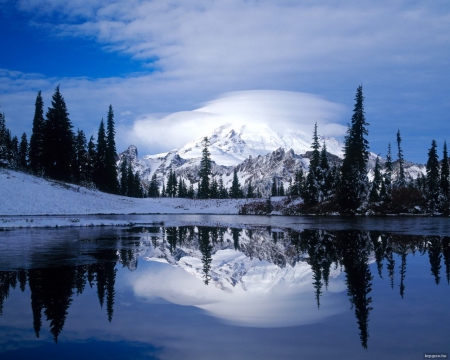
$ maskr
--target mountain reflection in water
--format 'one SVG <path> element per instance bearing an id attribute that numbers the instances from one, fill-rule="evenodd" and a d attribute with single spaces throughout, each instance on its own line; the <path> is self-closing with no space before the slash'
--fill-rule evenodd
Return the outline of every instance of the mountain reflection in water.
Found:
<path id="1" fill-rule="evenodd" d="M 81 296 L 87 287 L 96 289 L 99 305 L 109 322 L 113 320 L 116 291 L 117 263 L 134 272 L 138 266 L 138 258 L 170 264 L 176 266 L 176 272 L 152 273 L 144 272 L 133 280 L 131 284 L 136 295 L 145 298 L 164 298 L 174 303 L 197 306 L 220 318 L 246 326 L 287 326 L 315 322 L 342 310 L 342 304 L 331 302 L 325 305 L 322 300 L 328 291 L 339 292 L 345 289 L 355 316 L 362 348 L 368 348 L 370 314 L 373 309 L 372 289 L 374 276 L 381 278 L 386 272 L 391 288 L 395 289 L 395 277 L 399 277 L 398 296 L 407 297 L 406 274 L 408 257 L 417 254 L 429 257 L 430 273 L 436 284 L 450 281 L 450 238 L 435 236 L 409 236 L 357 230 L 347 231 L 302 230 L 262 228 L 236 228 L 197 226 L 180 226 L 166 227 L 162 225 L 151 227 L 134 227 L 122 230 L 122 234 L 104 239 L 77 239 L 78 261 L 71 252 L 70 260 L 64 258 L 64 251 L 58 252 L 53 249 L 45 263 L 40 259 L 36 268 L 31 262 L 16 268 L 8 262 L 8 271 L 0 271 L 0 315 L 3 310 L 3 304 L 12 290 L 17 288 L 24 292 L 27 285 L 31 294 L 32 324 L 36 337 L 40 336 L 43 316 L 49 324 L 49 328 L 55 343 L 63 330 L 74 296 Z M 302 294 L 302 304 L 292 294 Z M 373 262 L 376 266 L 376 275 L 370 269 Z M 91 246 L 99 240 L 99 246 Z M 201 286 L 196 279 L 204 281 Z"/>

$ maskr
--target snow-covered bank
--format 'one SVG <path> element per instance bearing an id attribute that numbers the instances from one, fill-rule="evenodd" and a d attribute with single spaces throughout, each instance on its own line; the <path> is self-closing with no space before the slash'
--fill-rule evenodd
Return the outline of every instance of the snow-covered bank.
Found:
<path id="1" fill-rule="evenodd" d="M 107 194 L 80 186 L 53 181 L 10 170 L 0 169 L 0 215 L 72 215 L 103 214 L 154 214 L 158 213 L 165 214 L 237 214 L 240 206 L 247 201 L 243 199 L 205 200 L 196 200 L 176 198 L 155 198 L 139 199 Z"/>

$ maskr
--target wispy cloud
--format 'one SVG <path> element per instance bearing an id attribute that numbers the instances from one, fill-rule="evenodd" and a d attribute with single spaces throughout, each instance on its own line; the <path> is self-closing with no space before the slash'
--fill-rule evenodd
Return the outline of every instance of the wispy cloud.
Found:
<path id="1" fill-rule="evenodd" d="M 155 126 L 179 120 L 178 116 L 162 117 L 147 114 L 170 113 L 198 108 L 200 103 L 231 91 L 254 89 L 286 90 L 319 94 L 335 102 L 350 104 L 357 85 L 363 82 L 367 91 L 370 130 L 380 142 L 372 150 L 380 153 L 384 149 L 398 128 L 404 128 L 405 138 L 428 132 L 448 133 L 449 128 L 443 120 L 450 109 L 444 95 L 449 90 L 448 57 L 450 46 L 450 8 L 445 4 L 434 2 L 413 2 L 400 0 L 371 2 L 336 1 L 293 1 L 195 0 L 189 1 L 89 0 L 18 0 L 15 6 L 29 17 L 31 26 L 42 27 L 58 36 L 83 38 L 93 40 L 106 51 L 125 54 L 146 65 L 150 72 L 106 79 L 68 78 L 53 79 L 25 74 L 2 74 L 0 102 L 8 111 L 17 130 L 28 129 L 36 90 L 41 89 L 48 95 L 60 83 L 74 121 L 88 132 L 93 131 L 108 105 L 112 103 L 120 114 L 129 111 L 136 114 L 134 119 L 130 116 L 119 116 L 118 122 L 127 128 L 135 121 L 135 129 L 149 121 Z M 407 157 L 425 156 L 427 144 L 423 150 L 414 145 Z M 407 102 L 407 94 L 415 93 L 416 100 Z"/>

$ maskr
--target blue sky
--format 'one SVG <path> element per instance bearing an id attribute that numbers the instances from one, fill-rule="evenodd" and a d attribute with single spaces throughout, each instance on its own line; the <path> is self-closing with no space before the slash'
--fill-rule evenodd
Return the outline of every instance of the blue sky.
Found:
<path id="1" fill-rule="evenodd" d="M 199 124 L 176 134 L 177 126 L 183 127 L 184 116 L 212 101 L 217 102 L 228 92 L 260 90 L 306 93 L 314 95 L 318 101 L 335 104 L 338 111 L 330 121 L 346 126 L 350 120 L 357 86 L 363 83 L 371 151 L 385 156 L 388 141 L 394 145 L 397 128 L 401 131 L 405 159 L 425 163 L 432 138 L 436 140 L 440 149 L 450 133 L 450 2 L 388 1 L 370 2 L 338 1 L 315 1 L 221 0 L 164 1 L 48 0 L 0 0 L 0 44 L 3 54 L 0 58 L 0 105 L 12 134 L 30 133 L 37 91 L 42 90 L 46 108 L 56 87 L 59 83 L 74 126 L 94 135 L 110 103 L 114 107 L 119 151 L 134 142 L 142 154 L 166 151 L 200 136 L 216 124 Z M 313 129 L 311 124 L 291 118 L 290 127 Z"/>

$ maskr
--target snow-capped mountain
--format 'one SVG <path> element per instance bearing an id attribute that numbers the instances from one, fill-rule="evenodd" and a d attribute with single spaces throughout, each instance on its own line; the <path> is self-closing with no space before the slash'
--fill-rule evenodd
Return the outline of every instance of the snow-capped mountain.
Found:
<path id="1" fill-rule="evenodd" d="M 304 172 L 308 172 L 312 137 L 301 132 L 296 132 L 289 130 L 282 132 L 277 132 L 263 124 L 235 128 L 230 124 L 225 124 L 215 129 L 208 137 L 212 163 L 212 173 L 214 177 L 222 176 L 224 185 L 229 188 L 232 181 L 234 168 L 236 168 L 241 185 L 245 186 L 251 181 L 253 186 L 265 195 L 269 192 L 274 177 L 283 182 L 285 189 L 293 178 L 294 173 L 302 167 Z M 176 174 L 177 178 L 181 178 L 186 182 L 187 186 L 198 183 L 199 178 L 198 174 L 202 153 L 204 136 L 184 145 L 179 149 L 175 149 L 165 153 L 149 155 L 139 159 L 137 149 L 133 144 L 124 152 L 119 155 L 118 166 L 125 158 L 133 164 L 134 170 L 140 172 L 142 181 L 147 184 L 155 172 L 161 188 L 171 168 Z M 326 146 L 330 162 L 339 163 L 343 157 L 343 144 L 333 137 L 318 136 L 320 144 Z M 404 173 L 415 179 L 419 173 L 424 173 L 425 169 L 423 165 L 408 163 Z M 372 171 L 377 156 L 371 152 L 369 162 L 369 178 L 373 176 Z"/>
<path id="2" fill-rule="evenodd" d="M 283 133 L 276 132 L 264 125 L 248 127 L 244 125 L 237 129 L 230 124 L 224 124 L 213 131 L 208 138 L 210 144 L 209 149 L 213 163 L 212 176 L 223 176 L 224 186 L 231 186 L 234 168 L 237 168 L 240 182 L 243 186 L 250 181 L 264 193 L 270 188 L 271 181 L 275 176 L 287 186 L 295 171 L 301 167 L 307 172 L 309 164 L 311 137 L 300 132 L 296 133 L 288 130 Z M 135 171 L 139 171 L 144 182 L 148 183 L 155 172 L 161 187 L 171 169 L 189 185 L 198 183 L 198 174 L 202 153 L 204 136 L 184 145 L 179 149 L 172 150 L 166 153 L 147 155 L 142 158 L 138 157 L 137 148 L 132 145 L 124 152 L 119 155 L 119 166 L 124 159 L 132 163 Z M 333 137 L 319 137 L 321 144 L 325 144 L 331 157 L 338 159 L 342 157 L 342 144 Z"/>
<path id="3" fill-rule="evenodd" d="M 262 156 L 281 148 L 287 151 L 291 149 L 297 154 L 303 154 L 311 150 L 311 135 L 306 135 L 300 132 L 296 133 L 290 130 L 288 130 L 283 133 L 277 132 L 265 125 L 255 126 L 249 127 L 244 125 L 239 128 L 235 128 L 230 124 L 225 124 L 215 129 L 213 133 L 208 137 L 210 144 L 211 159 L 218 165 L 236 166 L 250 157 Z M 197 158 L 201 157 L 203 137 L 188 143 L 176 152 L 181 157 L 186 159 Z M 342 157 L 343 155 L 343 145 L 335 139 L 331 137 L 318 137 L 321 144 L 325 143 L 329 153 Z"/>

